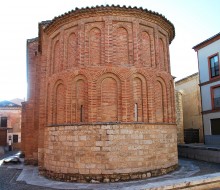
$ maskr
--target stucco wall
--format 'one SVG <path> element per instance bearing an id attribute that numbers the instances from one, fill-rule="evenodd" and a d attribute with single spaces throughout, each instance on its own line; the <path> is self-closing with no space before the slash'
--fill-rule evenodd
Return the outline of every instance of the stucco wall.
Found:
<path id="1" fill-rule="evenodd" d="M 203 111 L 207 111 L 212 110 L 212 106 L 211 87 L 213 86 L 220 85 L 220 81 L 218 81 L 202 86 L 201 87 L 201 93 L 203 98 L 202 99 L 202 107 Z"/>
<path id="2" fill-rule="evenodd" d="M 199 75 L 198 73 L 187 77 L 175 83 L 175 89 L 180 92 L 181 92 L 182 96 L 183 119 L 184 130 L 185 129 L 191 129 L 189 128 L 199 129 L 199 134 L 200 142 L 203 142 L 203 130 L 202 117 L 201 110 L 202 112 L 201 103 L 201 99 L 199 83 Z"/>
<path id="3" fill-rule="evenodd" d="M 204 128 L 205 135 L 212 135 L 211 132 L 211 121 L 209 120 L 214 119 L 220 118 L 220 114 L 219 112 L 215 112 L 215 113 L 204 114 L 203 116 Z"/>
<path id="4" fill-rule="evenodd" d="M 220 114 L 219 110 L 213 108 L 212 103 L 212 87 L 220 84 L 219 75 L 218 77 L 210 78 L 209 71 L 210 73 L 209 62 L 209 57 L 217 53 L 219 57 L 220 51 L 220 41 L 218 38 L 214 38 L 210 40 L 210 43 L 204 45 L 204 47 L 198 50 L 198 59 L 199 63 L 200 79 L 201 86 L 202 106 L 203 115 L 204 131 L 205 135 L 212 135 L 211 132 L 211 119 L 218 118 L 220 118 Z M 219 139 L 215 142 L 219 144 Z"/>
<path id="5" fill-rule="evenodd" d="M 200 78 L 200 82 L 202 83 L 208 81 L 209 81 L 209 68 L 208 57 L 216 53 L 219 53 L 220 55 L 220 40 L 218 40 L 212 43 L 207 46 L 200 49 L 199 48 L 198 54 L 199 68 Z"/>

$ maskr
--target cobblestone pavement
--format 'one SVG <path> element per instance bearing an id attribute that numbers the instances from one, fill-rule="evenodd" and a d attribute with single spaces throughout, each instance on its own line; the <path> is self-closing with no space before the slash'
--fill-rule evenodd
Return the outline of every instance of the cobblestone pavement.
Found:
<path id="1" fill-rule="evenodd" d="M 155 183 L 167 180 L 177 180 L 183 178 L 198 176 L 220 172 L 220 164 L 209 163 L 205 162 L 187 159 L 183 159 L 181 158 L 179 162 L 180 166 L 178 170 L 167 175 L 149 179 L 137 181 L 124 182 L 107 184 L 73 184 L 71 189 L 76 190 L 85 190 L 85 189 L 89 190 L 120 189 L 138 189 L 142 185 L 146 185 L 146 188 L 148 183 Z M 57 183 L 58 185 L 56 189 L 63 186 L 61 182 L 53 182 L 52 180 L 53 185 L 49 187 L 41 187 L 43 185 L 39 183 L 40 186 L 31 185 L 26 183 L 22 181 L 16 181 L 19 175 L 21 174 L 23 166 L 22 164 L 3 164 L 2 161 L 4 158 L 17 153 L 15 152 L 10 152 L 0 157 L 0 190 L 47 190 L 54 189 L 50 187 L 55 187 Z M 217 190 L 218 188 L 212 189 Z M 61 190 L 65 188 L 60 188 Z"/>

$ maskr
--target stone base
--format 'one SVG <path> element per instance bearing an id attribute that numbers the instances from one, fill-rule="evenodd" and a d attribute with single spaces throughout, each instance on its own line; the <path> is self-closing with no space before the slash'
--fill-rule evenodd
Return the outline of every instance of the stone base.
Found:
<path id="1" fill-rule="evenodd" d="M 45 128 L 45 141 L 44 154 L 42 162 L 39 162 L 43 175 L 56 180 L 66 181 L 89 182 L 106 182 L 125 181 L 135 179 L 141 179 L 149 177 L 162 175 L 174 170 L 177 166 L 178 162 L 176 140 L 176 125 L 172 124 L 159 124 L 137 123 L 114 123 L 112 124 L 92 124 L 69 126 L 53 126 Z"/>
<path id="2" fill-rule="evenodd" d="M 38 166 L 38 160 L 29 158 L 27 159 L 25 159 L 24 162 L 25 165 L 31 165 Z"/>
<path id="3" fill-rule="evenodd" d="M 105 183 L 112 182 L 127 181 L 131 180 L 144 179 L 148 178 L 153 177 L 164 175 L 177 169 L 178 168 L 178 164 L 165 168 L 157 169 L 153 170 L 144 172 L 131 173 L 115 174 L 98 174 L 94 175 L 90 174 L 81 174 L 61 173 L 56 173 L 52 171 L 44 170 L 40 170 L 39 173 L 40 174 L 48 178 L 59 181 L 72 182 L 78 182 L 97 183 L 101 183 L 99 182 Z"/>

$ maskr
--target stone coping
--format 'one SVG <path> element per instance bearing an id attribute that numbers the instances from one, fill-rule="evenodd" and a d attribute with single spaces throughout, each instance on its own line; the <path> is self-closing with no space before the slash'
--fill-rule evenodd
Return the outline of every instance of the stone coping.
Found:
<path id="1" fill-rule="evenodd" d="M 95 126 L 96 125 L 115 125 L 119 124 L 128 125 L 136 124 L 153 125 L 176 125 L 176 123 L 155 123 L 139 122 L 88 122 L 86 123 L 73 123 L 59 124 L 55 124 L 47 125 L 47 127 L 51 127 L 66 126 L 76 126 L 91 125 Z"/>

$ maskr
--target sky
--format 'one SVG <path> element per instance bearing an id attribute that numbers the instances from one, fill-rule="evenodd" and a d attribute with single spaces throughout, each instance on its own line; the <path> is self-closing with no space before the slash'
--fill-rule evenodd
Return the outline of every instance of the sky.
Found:
<path id="1" fill-rule="evenodd" d="M 115 0 L 62 0 L 18 0 L 8 0 L 0 2 L 0 79 L 0 101 L 5 100 L 10 100 L 16 98 L 26 99 L 27 86 L 26 71 L 26 40 L 33 38 L 38 36 L 38 23 L 42 21 L 54 19 L 53 18 L 78 7 L 78 8 L 110 4 L 121 5 L 142 7 L 159 13 L 163 15 L 174 24 L 176 35 L 170 46 L 170 55 L 171 73 L 178 80 L 194 73 L 198 71 L 197 54 L 192 48 L 194 46 L 212 36 L 220 32 L 220 26 L 219 22 L 220 16 L 220 0 L 125 0 L 121 1 Z"/>

